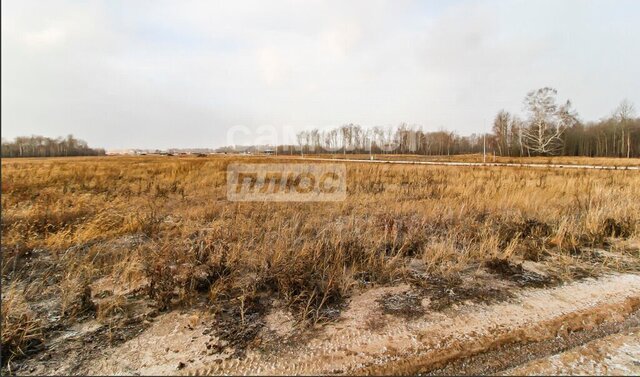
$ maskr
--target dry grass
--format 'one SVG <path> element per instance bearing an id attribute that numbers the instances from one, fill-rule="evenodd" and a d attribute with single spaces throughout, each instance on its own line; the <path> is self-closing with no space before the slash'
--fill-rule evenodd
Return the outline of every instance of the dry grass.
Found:
<path id="1" fill-rule="evenodd" d="M 31 351 L 39 346 L 43 340 L 41 322 L 35 315 L 31 309 L 24 296 L 15 286 L 12 285 L 7 288 L 3 287 L 2 298 L 2 305 L 0 317 L 2 328 L 2 356 L 3 362 L 7 361 L 17 356 L 25 356 Z"/>
<path id="2" fill-rule="evenodd" d="M 640 174 L 632 171 L 597 171 L 348 164 L 348 200 L 334 203 L 239 203 L 226 201 L 225 168 L 235 157 L 186 158 L 149 156 L 91 158 L 2 160 L 2 288 L 3 355 L 17 355 L 34 345 L 42 327 L 67 326 L 89 315 L 113 325 L 113 318 L 131 316 L 133 300 L 148 300 L 159 310 L 204 303 L 222 315 L 238 315 L 241 323 L 262 313 L 275 297 L 287 303 L 300 319 L 316 321 L 330 317 L 355 287 L 416 280 L 407 267 L 409 261 L 423 260 L 426 276 L 454 280 L 467 271 L 479 268 L 491 260 L 542 261 L 562 279 L 578 278 L 609 270 L 638 270 L 639 251 L 627 245 L 640 237 Z M 602 257 L 591 252 L 591 248 L 603 248 L 626 259 Z M 252 157 L 241 160 L 259 162 L 269 159 Z"/>

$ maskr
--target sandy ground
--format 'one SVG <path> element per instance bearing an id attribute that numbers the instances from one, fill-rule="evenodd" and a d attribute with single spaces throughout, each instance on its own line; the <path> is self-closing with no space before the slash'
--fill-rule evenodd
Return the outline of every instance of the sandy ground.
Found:
<path id="1" fill-rule="evenodd" d="M 247 374 L 251 375 L 348 374 L 462 374 L 474 372 L 484 374 L 577 374 L 584 373 L 607 374 L 638 374 L 640 342 L 640 275 L 625 274 L 585 280 L 553 288 L 519 290 L 514 299 L 492 305 L 464 302 L 439 312 L 428 309 L 429 299 L 421 299 L 421 313 L 408 316 L 385 313 L 380 302 L 383 297 L 410 297 L 412 288 L 408 285 L 373 288 L 355 295 L 337 320 L 306 332 L 299 332 L 292 314 L 281 308 L 268 313 L 257 343 L 250 344 L 245 354 L 239 356 L 215 334 L 217 327 L 214 319 L 204 311 L 174 311 L 148 319 L 149 323 L 139 335 L 118 345 L 97 350 L 89 356 L 82 358 L 82 341 L 69 357 L 26 367 L 19 374 L 159 375 L 189 374 L 194 375 Z M 97 324 L 90 322 L 64 336 L 85 337 L 100 328 Z"/>
<path id="2" fill-rule="evenodd" d="M 632 330 L 598 339 L 583 345 L 562 353 L 530 362 L 518 367 L 510 369 L 503 375 L 636 375 L 640 375 L 640 327 Z"/>
<path id="3" fill-rule="evenodd" d="M 307 343 L 264 349 L 250 350 L 243 360 L 212 352 L 206 344 L 215 344 L 217 340 L 207 332 L 203 319 L 195 315 L 171 313 L 161 317 L 145 332 L 138 337 L 111 350 L 89 364 L 86 372 L 92 374 L 174 374 L 178 372 L 203 375 L 217 374 L 406 374 L 421 373 L 452 360 L 462 358 L 510 343 L 539 341 L 560 336 L 569 332 L 594 328 L 608 321 L 621 321 L 640 307 L 640 275 L 617 275 L 596 280 L 587 280 L 551 289 L 522 291 L 516 300 L 489 306 L 468 304 L 442 312 L 428 312 L 424 316 L 410 320 L 400 317 L 381 313 L 375 302 L 384 295 L 399 294 L 408 290 L 408 286 L 388 287 L 369 290 L 354 298 L 340 320 L 324 327 Z M 536 367 L 532 365 L 527 371 L 533 373 Z"/>

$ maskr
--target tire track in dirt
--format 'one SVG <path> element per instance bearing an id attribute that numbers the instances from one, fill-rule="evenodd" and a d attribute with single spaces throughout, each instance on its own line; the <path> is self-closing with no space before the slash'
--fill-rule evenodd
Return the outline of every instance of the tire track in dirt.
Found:
<path id="1" fill-rule="evenodd" d="M 553 338 L 537 342 L 526 342 L 508 343 L 487 351 L 468 357 L 454 360 L 441 367 L 418 373 L 426 375 L 500 375 L 504 374 L 525 375 L 541 373 L 545 375 L 560 374 L 578 374 L 580 369 L 571 370 L 567 369 L 562 373 L 550 372 L 550 365 L 538 362 L 542 360 L 549 360 L 562 353 L 574 353 L 573 348 L 598 343 L 604 338 L 617 337 L 622 333 L 631 332 L 640 330 L 640 311 L 636 310 L 623 321 L 619 322 L 607 322 L 591 329 L 578 330 L 557 336 Z M 640 348 L 640 338 L 635 338 L 635 344 Z M 565 367 L 569 367 L 570 362 L 564 362 Z M 602 374 L 593 372 L 588 374 Z M 586 355 L 587 360 L 590 355 Z"/>
<path id="2" fill-rule="evenodd" d="M 402 374 L 416 374 L 443 367 L 449 362 L 479 354 L 499 347 L 548 340 L 577 331 L 592 330 L 609 323 L 622 322 L 640 308 L 640 276 L 627 274 L 609 276 L 596 280 L 590 279 L 550 289 L 526 290 L 519 293 L 517 300 L 489 306 L 479 305 L 466 305 L 461 308 L 439 313 L 429 313 L 423 317 L 409 321 L 382 315 L 373 301 L 383 293 L 372 290 L 354 299 L 341 322 L 328 325 L 312 340 L 305 345 L 272 353 L 249 352 L 245 359 L 228 359 L 204 369 L 188 371 L 193 375 L 230 374 Z M 381 328 L 370 329 L 364 326 L 365 319 L 377 315 L 379 320 L 387 323 Z"/>
<path id="3" fill-rule="evenodd" d="M 640 375 L 640 327 L 592 341 L 583 345 L 562 353 L 530 362 L 518 367 L 505 371 L 502 375 L 570 375 Z"/>

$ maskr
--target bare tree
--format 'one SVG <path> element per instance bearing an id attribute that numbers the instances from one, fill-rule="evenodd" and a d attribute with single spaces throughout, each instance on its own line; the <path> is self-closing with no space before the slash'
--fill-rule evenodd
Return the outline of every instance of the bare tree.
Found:
<path id="1" fill-rule="evenodd" d="M 320 148 L 320 131 L 316 128 L 311 130 L 309 134 L 311 150 L 312 153 L 316 153 Z"/>
<path id="2" fill-rule="evenodd" d="M 302 131 L 298 133 L 297 132 L 296 136 L 298 144 L 300 147 L 301 156 L 305 155 L 304 154 L 304 149 L 308 144 L 308 134 L 310 134 L 306 131 Z"/>
<path id="3" fill-rule="evenodd" d="M 532 153 L 544 155 L 553 155 L 562 152 L 564 144 L 563 135 L 566 129 L 577 123 L 577 116 L 572 112 L 570 100 L 561 106 L 557 105 L 556 100 L 557 90 L 547 87 L 530 92 L 526 97 L 524 102 L 529 115 L 526 128 L 524 128 L 522 133 L 524 146 Z"/>
<path id="4" fill-rule="evenodd" d="M 522 141 L 522 130 L 523 128 L 522 123 L 523 123 L 517 115 L 513 115 L 510 124 L 509 128 L 510 134 L 509 138 L 512 151 L 513 155 L 524 156 L 524 147 Z"/>
<path id="5" fill-rule="evenodd" d="M 105 150 L 90 148 L 85 141 L 77 139 L 70 135 L 65 139 L 61 138 L 54 139 L 35 135 L 30 136 L 24 136 L 16 137 L 13 142 L 3 139 L 1 153 L 2 157 L 43 157 L 60 156 L 105 155 Z"/>
<path id="6" fill-rule="evenodd" d="M 501 110 L 496 116 L 493 127 L 493 132 L 495 136 L 496 146 L 497 146 L 499 155 L 501 156 L 510 154 L 510 145 L 509 130 L 511 123 L 511 116 L 507 111 Z"/>
<path id="7" fill-rule="evenodd" d="M 340 127 L 339 131 L 342 138 L 343 153 L 346 154 L 347 151 L 352 151 L 356 149 L 356 134 L 358 126 L 352 123 L 350 123 Z"/>
<path id="8" fill-rule="evenodd" d="M 631 102 L 626 99 L 624 99 L 616 109 L 614 112 L 614 117 L 618 122 L 621 135 L 620 142 L 620 154 L 622 157 L 625 153 L 625 143 L 626 145 L 626 157 L 629 158 L 630 156 L 631 144 L 631 134 L 628 128 L 628 124 L 631 119 L 635 116 L 635 110 L 634 106 Z M 625 131 L 626 133 L 626 141 L 625 138 Z"/>

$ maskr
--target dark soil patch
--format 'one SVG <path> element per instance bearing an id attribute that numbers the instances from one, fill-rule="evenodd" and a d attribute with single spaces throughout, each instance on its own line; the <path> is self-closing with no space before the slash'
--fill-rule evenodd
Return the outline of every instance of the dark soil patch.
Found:
<path id="1" fill-rule="evenodd" d="M 230 301 L 224 304 L 222 309 L 216 313 L 216 322 L 217 330 L 216 334 L 222 340 L 226 342 L 226 347 L 233 347 L 233 357 L 239 358 L 244 357 L 247 347 L 256 341 L 261 329 L 265 326 L 264 318 L 270 306 L 262 301 L 266 301 L 257 297 L 252 297 L 247 299 L 243 304 Z"/>
<path id="2" fill-rule="evenodd" d="M 419 285 L 422 296 L 430 299 L 429 309 L 436 311 L 442 311 L 456 304 L 465 302 L 480 303 L 493 303 L 505 301 L 514 297 L 512 293 L 501 287 L 493 287 L 485 282 L 479 280 L 473 279 L 464 280 L 459 277 L 447 277 L 429 276 L 412 283 Z"/>
<path id="3" fill-rule="evenodd" d="M 486 303 L 494 303 L 504 301 L 513 297 L 514 295 L 503 289 L 478 285 L 474 286 L 466 286 L 460 285 L 448 288 L 442 287 L 438 287 L 431 292 L 431 299 L 430 308 L 437 311 L 441 311 L 450 307 L 455 304 L 463 302 Z"/>
<path id="4" fill-rule="evenodd" d="M 506 259 L 495 258 L 486 262 L 485 265 L 489 271 L 505 279 L 512 281 L 522 287 L 546 287 L 552 285 L 555 280 L 531 271 L 525 270 L 521 264 L 515 264 Z"/>
<path id="5" fill-rule="evenodd" d="M 586 248 L 576 247 L 570 250 L 569 249 L 569 254 L 573 257 L 590 262 L 597 263 L 602 263 L 605 259 L 602 254 L 591 248 Z"/>
<path id="6" fill-rule="evenodd" d="M 7 374 L 4 369 L 6 367 L 8 368 L 15 367 L 8 364 L 13 364 L 17 365 L 25 359 L 33 355 L 37 354 L 45 349 L 45 345 L 41 339 L 31 339 L 21 344 L 19 349 L 11 344 L 4 343 L 0 352 L 0 359 L 1 357 L 0 365 L 2 369 L 2 376 Z"/>
<path id="7" fill-rule="evenodd" d="M 327 304 L 322 306 L 317 312 L 317 316 L 315 320 L 316 323 L 321 322 L 325 323 L 337 320 L 340 316 L 341 312 L 347 307 L 347 303 L 344 298 L 340 297 L 339 299 L 335 299 L 331 302 Z"/>
<path id="8" fill-rule="evenodd" d="M 85 360 L 89 360 L 97 356 L 102 350 L 120 345 L 127 341 L 136 337 L 149 327 L 153 318 L 158 312 L 152 310 L 133 317 L 114 317 L 106 324 L 102 325 L 96 329 L 82 334 L 73 335 L 60 340 L 60 336 L 66 332 L 72 332 L 71 328 L 60 325 L 47 331 L 48 337 L 38 348 L 36 353 L 32 353 L 29 358 L 23 358 L 11 360 L 8 365 L 3 366 L 2 375 L 41 374 L 46 370 L 50 371 L 60 366 L 61 360 L 73 360 L 71 369 L 60 370 L 61 374 L 82 374 L 80 369 Z"/>
<path id="9" fill-rule="evenodd" d="M 599 276 L 598 272 L 581 266 L 575 265 L 577 266 L 571 266 L 568 268 L 570 275 L 571 279 L 578 280 L 578 281 L 584 279 L 590 278 L 594 278 Z"/>
<path id="10" fill-rule="evenodd" d="M 411 291 L 398 294 L 387 294 L 377 300 L 384 313 L 387 314 L 397 315 L 406 318 L 413 318 L 418 317 L 425 313 L 421 303 L 423 296 L 417 292 Z"/>

